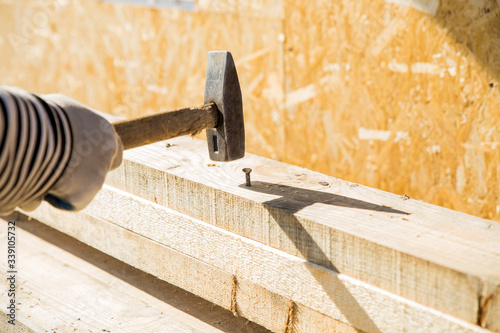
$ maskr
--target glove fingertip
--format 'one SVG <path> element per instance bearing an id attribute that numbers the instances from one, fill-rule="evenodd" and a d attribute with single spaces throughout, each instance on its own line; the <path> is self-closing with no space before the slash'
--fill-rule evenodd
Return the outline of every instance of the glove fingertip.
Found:
<path id="1" fill-rule="evenodd" d="M 119 167 L 122 162 L 123 158 L 123 145 L 121 140 L 119 136 L 117 134 L 116 136 L 116 143 L 117 149 L 116 147 L 115 153 L 112 159 L 111 165 L 109 170 L 113 170 Z"/>
<path id="2" fill-rule="evenodd" d="M 63 200 L 58 197 L 51 194 L 47 194 L 44 198 L 44 200 L 51 204 L 53 206 L 59 209 L 61 209 L 69 211 L 74 211 L 75 207 L 67 202 Z"/>

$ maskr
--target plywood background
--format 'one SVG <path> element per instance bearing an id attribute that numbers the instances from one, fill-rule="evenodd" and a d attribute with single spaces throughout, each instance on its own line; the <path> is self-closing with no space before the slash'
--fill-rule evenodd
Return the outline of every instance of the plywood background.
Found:
<path id="1" fill-rule="evenodd" d="M 237 63 L 244 99 L 248 151 L 315 170 L 338 177 L 491 219 L 500 220 L 500 85 L 500 8 L 496 0 L 316 0 L 199 0 L 195 11 L 186 11 L 111 4 L 93 0 L 0 0 L 0 84 L 8 84 L 39 92 L 62 92 L 97 109 L 125 116 L 133 116 L 202 102 L 207 51 L 222 49 L 231 51 Z"/>

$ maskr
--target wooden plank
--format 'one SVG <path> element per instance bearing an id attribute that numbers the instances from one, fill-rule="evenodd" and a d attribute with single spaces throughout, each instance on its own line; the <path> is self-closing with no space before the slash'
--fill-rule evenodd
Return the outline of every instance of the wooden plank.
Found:
<path id="1" fill-rule="evenodd" d="M 414 200 L 350 183 L 331 177 L 249 154 L 245 159 L 224 164 L 214 164 L 207 158 L 206 143 L 194 139 L 180 138 L 169 141 L 168 149 L 164 144 L 157 144 L 126 152 L 122 167 L 108 175 L 107 181 L 110 185 L 226 230 L 355 278 L 367 283 L 472 323 L 477 323 L 479 312 L 486 313 L 485 327 L 494 327 L 500 315 L 491 311 L 499 308 L 482 309 L 480 300 L 492 296 L 500 281 L 500 226 L 492 222 Z M 242 167 L 252 167 L 253 187 L 245 187 Z"/>
<path id="2" fill-rule="evenodd" d="M 123 192 L 107 187 L 101 192 L 94 205 L 83 212 L 75 214 L 59 211 L 45 204 L 30 215 L 123 261 L 201 296 L 226 308 L 240 308 L 240 289 L 250 296 L 245 301 L 259 303 L 240 314 L 274 331 L 283 331 L 288 312 L 287 304 L 282 302 L 279 307 L 273 306 L 273 295 L 277 295 L 356 328 L 368 332 L 393 332 L 397 331 L 424 332 L 488 332 L 479 327 L 382 290 L 347 276 L 195 219 Z M 238 288 L 233 296 L 233 276 L 237 279 Z M 139 234 L 146 234 L 148 238 Z"/>
<path id="3" fill-rule="evenodd" d="M 184 255 L 165 246 L 103 220 L 83 213 L 76 214 L 58 211 L 44 204 L 41 208 L 34 212 L 44 223 L 84 242 L 130 265 L 202 297 L 213 303 L 229 310 L 236 310 L 238 315 L 260 324 L 275 332 L 281 332 L 285 329 L 291 301 L 266 289 L 245 280 L 237 279 L 235 299 L 233 303 L 234 281 L 234 275 L 228 273 L 206 264 L 192 257 Z M 295 304 L 293 328 L 298 332 L 322 332 L 330 330 L 349 333 L 360 331 L 300 304 Z"/>
<path id="4" fill-rule="evenodd" d="M 181 292 L 177 291 L 177 295 L 167 294 L 175 287 L 165 284 L 158 284 L 156 279 L 88 247 L 61 233 L 55 234 L 42 224 L 17 220 L 18 279 L 16 288 L 17 312 L 15 327 L 6 323 L 3 316 L 0 325 L 0 332 L 125 332 L 137 332 L 138 329 L 149 332 L 184 332 L 188 333 L 203 332 L 225 332 L 229 330 L 241 332 L 268 332 L 254 323 L 247 324 L 226 311 L 220 310 L 196 297 L 187 297 Z M 152 295 L 148 293 L 147 284 L 164 289 L 163 293 L 176 300 L 172 305 L 157 298 L 160 293 Z M 3 305 L 8 304 L 5 279 L 1 279 L 0 312 L 5 313 Z M 203 311 L 213 318 L 213 322 L 223 323 L 217 328 L 195 317 Z M 7 223 L 0 218 L 0 237 L 2 245 L 6 242 Z M 197 312 L 185 313 L 178 304 L 182 304 L 184 308 L 198 308 Z M 6 261 L 2 259 L 0 266 L 1 272 L 7 272 Z M 46 240 L 47 237 L 57 237 L 58 246 Z M 35 229 L 37 236 L 25 231 L 23 227 Z M 2 246 L 3 255 L 8 246 Z M 77 255 L 84 255 L 90 262 Z M 109 269 L 104 271 L 103 266 Z"/>

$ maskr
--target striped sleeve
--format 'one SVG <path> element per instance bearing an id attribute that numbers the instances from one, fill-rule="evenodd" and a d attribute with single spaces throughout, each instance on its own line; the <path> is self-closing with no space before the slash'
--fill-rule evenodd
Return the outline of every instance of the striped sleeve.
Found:
<path id="1" fill-rule="evenodd" d="M 47 104 L 38 96 L 16 88 L 8 87 L 0 87 L 0 215 L 6 215 L 12 212 L 17 206 L 30 210 L 38 206 L 47 192 L 62 174 L 70 159 L 72 142 L 71 130 L 66 114 L 56 106 Z"/>

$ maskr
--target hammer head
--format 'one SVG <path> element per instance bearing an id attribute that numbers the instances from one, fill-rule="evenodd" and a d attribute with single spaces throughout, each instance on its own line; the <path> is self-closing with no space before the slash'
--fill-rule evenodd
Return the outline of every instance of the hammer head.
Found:
<path id="1" fill-rule="evenodd" d="M 245 141 L 242 99 L 239 82 L 234 62 L 230 52 L 223 51 L 214 51 L 208 53 L 208 59 L 204 98 L 204 104 L 215 103 L 218 109 L 219 115 L 219 120 L 216 128 L 206 129 L 210 158 L 215 161 L 230 161 L 244 157 L 245 152 Z"/>

